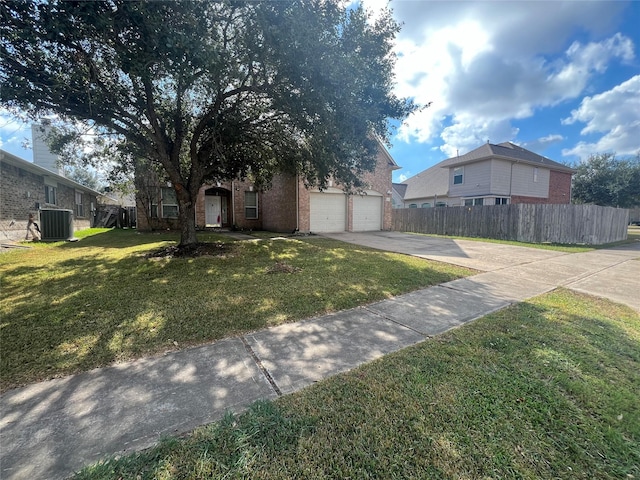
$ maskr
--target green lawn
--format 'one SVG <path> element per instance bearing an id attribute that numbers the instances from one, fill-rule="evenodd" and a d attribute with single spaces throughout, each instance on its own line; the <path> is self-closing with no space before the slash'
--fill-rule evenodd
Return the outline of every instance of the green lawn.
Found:
<path id="1" fill-rule="evenodd" d="M 279 479 L 394 478 L 463 479 L 627 479 L 640 478 L 640 315 L 624 306 L 561 289 L 495 313 L 477 321 L 272 402 L 257 402 L 249 411 L 199 429 L 184 439 L 165 439 L 156 448 L 84 469 L 77 479 L 165 479 L 242 478 Z"/>
<path id="2" fill-rule="evenodd" d="M 318 237 L 307 237 L 231 242 L 225 255 L 194 258 L 147 258 L 148 253 L 176 242 L 177 236 L 171 233 L 142 234 L 134 230 L 91 230 L 79 233 L 82 238 L 76 243 L 34 244 L 30 250 L 14 250 L 0 255 L 0 389 L 5 390 L 19 385 L 89 369 L 114 362 L 184 347 L 328 312 L 354 307 L 471 274 L 470 270 L 402 255 L 382 252 Z M 200 241 L 229 241 L 226 236 L 202 233 Z"/>

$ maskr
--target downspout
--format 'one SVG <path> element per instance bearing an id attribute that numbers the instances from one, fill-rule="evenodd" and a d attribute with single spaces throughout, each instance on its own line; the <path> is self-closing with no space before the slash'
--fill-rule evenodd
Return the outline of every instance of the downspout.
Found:
<path id="1" fill-rule="evenodd" d="M 513 170 L 513 166 L 515 162 L 511 162 L 510 169 L 510 183 L 509 196 L 509 200 L 511 203 L 512 190 L 512 186 Z"/>

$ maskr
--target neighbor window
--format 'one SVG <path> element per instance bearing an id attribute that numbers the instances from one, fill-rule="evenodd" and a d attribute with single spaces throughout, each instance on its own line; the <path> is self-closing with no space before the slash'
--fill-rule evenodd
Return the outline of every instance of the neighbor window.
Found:
<path id="1" fill-rule="evenodd" d="M 508 198 L 506 197 L 499 197 L 495 199 L 495 204 L 498 205 L 504 205 L 508 204 Z"/>
<path id="2" fill-rule="evenodd" d="M 463 184 L 463 181 L 464 171 L 463 167 L 456 167 L 458 168 L 454 168 L 453 175 L 453 184 L 455 185 L 459 184 Z"/>
<path id="3" fill-rule="evenodd" d="M 539 168 L 535 167 L 533 169 L 533 182 L 536 183 L 538 182 L 538 169 Z"/>
<path id="4" fill-rule="evenodd" d="M 431 204 L 429 203 L 422 203 L 421 208 L 430 208 L 431 206 Z"/>
<path id="5" fill-rule="evenodd" d="M 484 204 L 484 198 L 474 198 L 470 199 L 465 199 L 465 201 L 464 205 L 467 206 L 480 206 Z"/>
<path id="6" fill-rule="evenodd" d="M 245 191 L 245 219 L 258 219 L 258 205 L 257 192 L 251 191 Z"/>
<path id="7" fill-rule="evenodd" d="M 417 208 L 417 204 L 413 203 L 411 204 L 409 204 L 409 208 Z"/>
<path id="8" fill-rule="evenodd" d="M 176 193 L 174 189 L 170 187 L 162 187 L 162 218 L 178 218 L 178 209 Z"/>
<path id="9" fill-rule="evenodd" d="M 56 205 L 56 198 L 57 188 L 53 186 L 47 185 L 45 185 L 45 203 L 52 204 Z"/>
<path id="10" fill-rule="evenodd" d="M 438 207 L 445 207 L 447 206 L 446 202 L 437 202 L 435 206 Z"/>
<path id="11" fill-rule="evenodd" d="M 83 196 L 84 195 L 80 192 L 75 192 L 75 213 L 77 217 L 84 217 Z"/>

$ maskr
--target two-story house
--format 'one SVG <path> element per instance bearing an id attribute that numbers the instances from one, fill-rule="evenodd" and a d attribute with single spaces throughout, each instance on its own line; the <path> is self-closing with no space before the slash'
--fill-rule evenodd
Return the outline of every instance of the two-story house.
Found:
<path id="1" fill-rule="evenodd" d="M 485 205 L 520 203 L 568 204 L 571 200 L 571 177 L 575 170 L 509 142 L 496 145 L 488 143 L 463 155 L 449 158 L 403 182 L 407 186 L 403 198 L 404 206 L 414 208 L 438 206 Z"/>

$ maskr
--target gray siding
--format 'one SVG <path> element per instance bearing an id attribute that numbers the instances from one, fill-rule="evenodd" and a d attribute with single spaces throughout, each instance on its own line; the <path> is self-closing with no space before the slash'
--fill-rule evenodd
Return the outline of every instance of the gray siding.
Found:
<path id="1" fill-rule="evenodd" d="M 492 159 L 491 164 L 491 188 L 489 193 L 496 195 L 508 196 L 511 192 L 511 174 L 512 162 L 496 159 Z"/>
<path id="2" fill-rule="evenodd" d="M 490 190 L 491 176 L 491 160 L 464 165 L 464 175 L 462 184 L 453 185 L 454 167 L 449 168 L 449 193 L 450 197 L 465 197 L 480 196 L 488 194 Z"/>
<path id="3" fill-rule="evenodd" d="M 549 186 L 550 170 L 540 167 L 516 163 L 513 166 L 513 182 L 511 195 L 515 195 L 546 198 L 548 196 Z M 534 168 L 538 168 L 537 182 L 534 182 Z"/>

